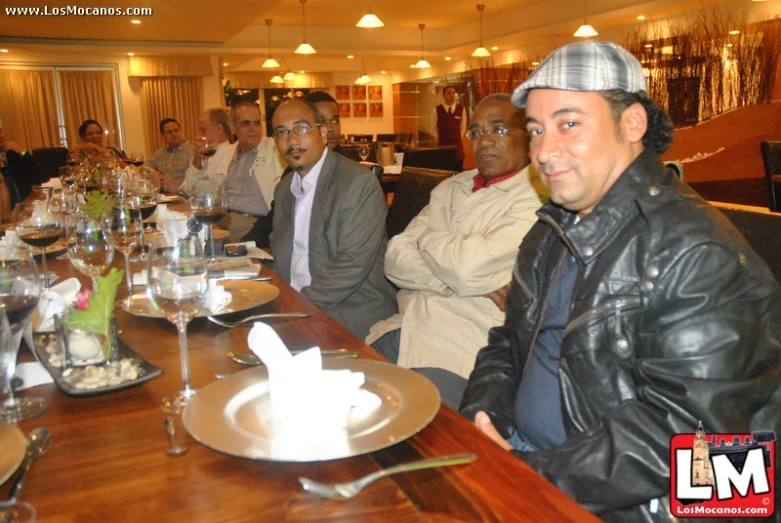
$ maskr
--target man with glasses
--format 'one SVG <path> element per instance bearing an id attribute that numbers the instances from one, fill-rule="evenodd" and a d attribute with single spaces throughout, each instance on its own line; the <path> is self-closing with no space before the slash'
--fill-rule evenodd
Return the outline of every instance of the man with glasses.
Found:
<path id="1" fill-rule="evenodd" d="M 478 349 L 486 345 L 488 330 L 504 321 L 505 299 L 518 246 L 526 233 L 536 220 L 535 213 L 543 203 L 543 188 L 528 166 L 524 111 L 514 107 L 508 95 L 494 94 L 486 97 L 477 105 L 466 137 L 470 139 L 478 167 L 459 174 L 443 182 L 432 191 L 430 202 L 403 232 L 390 240 L 385 260 L 385 274 L 400 290 L 397 299 L 400 312 L 372 327 L 368 342 L 389 360 L 402 366 L 416 369 L 431 379 L 439 388 L 443 401 L 457 409 Z"/>
<path id="2" fill-rule="evenodd" d="M 341 124 L 338 105 L 335 99 L 326 92 L 322 91 L 314 91 L 306 94 L 305 99 L 313 104 L 317 109 L 320 116 L 320 122 L 328 131 L 328 136 L 327 146 L 330 150 L 348 157 L 350 156 L 343 150 L 341 143 Z"/>
<path id="3" fill-rule="evenodd" d="M 328 129 L 319 123 L 321 118 L 316 107 L 310 102 L 299 99 L 288 99 L 278 106 L 272 117 L 275 142 L 290 167 L 275 191 L 274 232 L 271 243 L 275 261 L 275 271 L 294 288 L 361 338 L 366 336 L 369 326 L 395 312 L 394 291 L 383 274 L 383 263 L 387 242 L 385 223 L 387 209 L 384 196 L 377 179 L 369 170 L 327 148 Z"/>

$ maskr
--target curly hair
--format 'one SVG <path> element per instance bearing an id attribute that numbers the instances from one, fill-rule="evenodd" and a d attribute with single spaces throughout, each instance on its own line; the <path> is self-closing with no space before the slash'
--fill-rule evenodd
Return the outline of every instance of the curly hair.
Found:
<path id="1" fill-rule="evenodd" d="M 642 141 L 645 148 L 660 155 L 667 151 L 673 140 L 673 125 L 666 112 L 644 92 L 631 93 L 619 90 L 597 92 L 609 103 L 614 120 L 618 122 L 625 109 L 635 103 L 642 104 L 647 116 L 647 129 Z"/>

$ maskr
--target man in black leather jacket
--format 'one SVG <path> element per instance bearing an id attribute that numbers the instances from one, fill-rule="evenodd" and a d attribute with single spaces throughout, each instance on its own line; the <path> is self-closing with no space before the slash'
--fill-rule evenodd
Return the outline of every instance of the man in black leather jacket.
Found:
<path id="1" fill-rule="evenodd" d="M 755 430 L 781 430 L 781 290 L 768 269 L 729 222 L 663 166 L 659 158 L 671 142 L 672 126 L 663 111 L 648 98 L 641 66 L 631 54 L 613 43 L 590 41 L 571 44 L 554 52 L 513 94 L 514 104 L 526 107 L 531 159 L 551 193 L 551 201 L 538 212 L 539 220 L 523 240 L 517 258 L 504 325 L 491 330 L 487 346 L 479 352 L 460 410 L 487 434 L 580 503 L 607 521 L 669 521 L 669 442 L 675 433 L 693 433 L 701 419 L 707 433 L 746 433 Z"/>

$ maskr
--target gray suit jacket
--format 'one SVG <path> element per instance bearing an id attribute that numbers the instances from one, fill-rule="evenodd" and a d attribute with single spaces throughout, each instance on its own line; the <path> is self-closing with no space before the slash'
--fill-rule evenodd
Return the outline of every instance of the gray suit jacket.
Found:
<path id="1" fill-rule="evenodd" d="M 376 177 L 369 171 L 346 157 L 328 151 L 317 183 L 311 218 L 309 245 L 309 269 L 311 276 L 311 285 L 301 289 L 301 294 L 339 321 L 358 337 L 364 340 L 371 325 L 394 314 L 397 310 L 394 289 L 384 276 L 384 260 L 387 243 L 385 224 L 387 209 L 383 193 Z M 275 209 L 273 219 L 272 249 L 275 259 L 275 271 L 289 284 L 294 234 L 294 197 L 290 190 L 293 175 L 290 171 L 281 180 L 275 192 Z"/>

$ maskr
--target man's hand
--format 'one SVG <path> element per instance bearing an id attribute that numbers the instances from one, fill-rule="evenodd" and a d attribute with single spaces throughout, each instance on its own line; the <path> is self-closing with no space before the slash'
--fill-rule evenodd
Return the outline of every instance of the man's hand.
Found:
<path id="1" fill-rule="evenodd" d="M 505 440 L 493 425 L 488 415 L 483 411 L 477 411 L 474 422 L 476 427 L 480 430 L 492 440 L 505 450 L 512 450 L 512 446 L 509 441 Z"/>
<path id="2" fill-rule="evenodd" d="M 169 175 L 160 173 L 158 173 L 158 177 L 160 181 L 162 192 L 167 193 L 175 193 L 179 187 L 179 183 Z"/>
<path id="3" fill-rule="evenodd" d="M 25 150 L 20 144 L 11 140 L 6 139 L 0 146 L 0 151 L 7 151 L 12 150 L 21 155 Z"/>
<path id="4" fill-rule="evenodd" d="M 494 303 L 501 311 L 506 312 L 506 301 L 508 292 L 510 288 L 510 283 L 496 290 L 484 295 L 484 297 L 491 299 Z"/>

